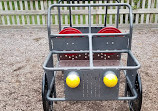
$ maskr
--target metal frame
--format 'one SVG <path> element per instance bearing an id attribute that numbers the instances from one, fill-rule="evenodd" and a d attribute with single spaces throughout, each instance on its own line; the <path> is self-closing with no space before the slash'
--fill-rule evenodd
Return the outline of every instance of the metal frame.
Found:
<path id="1" fill-rule="evenodd" d="M 120 7 L 119 6 L 117 7 L 117 20 L 116 20 L 116 28 L 118 28 L 119 27 L 119 10 L 120 10 Z M 106 6 L 106 10 L 105 10 L 104 27 L 106 27 L 107 23 L 106 21 L 107 21 L 107 12 L 108 12 L 108 6 Z M 58 7 L 58 17 L 59 17 L 59 31 L 61 31 L 61 17 L 60 17 L 60 7 Z M 71 7 L 69 7 L 69 17 L 71 18 L 69 20 L 70 21 L 70 27 L 72 27 Z M 64 1 L 64 0 L 60 0 L 58 2 L 59 5 L 61 2 Z M 65 0 L 68 1 L 68 2 L 70 4 L 71 2 L 70 1 L 72 1 L 73 2 L 73 0 Z M 120 3 L 120 0 L 115 0 L 117 3 Z M 109 3 L 110 0 L 105 0 L 106 1 L 106 3 Z M 85 1 L 86 1 L 86 0 Z M 88 0 L 87 0 L 88 1 Z M 96 0 L 97 1 L 97 0 Z M 98 0 L 99 1 L 99 0 Z"/>
<path id="2" fill-rule="evenodd" d="M 124 70 L 124 73 L 127 81 L 129 85 L 133 95 L 132 97 L 119 97 L 115 99 L 118 100 L 132 100 L 136 99 L 138 94 L 133 86 L 134 83 L 133 83 L 135 75 L 137 74 L 137 69 L 141 68 L 139 63 L 132 53 L 131 50 L 132 31 L 133 27 L 132 13 L 132 9 L 130 5 L 123 3 L 111 3 L 113 4 L 108 3 L 106 4 L 55 4 L 50 6 L 48 10 L 48 32 L 49 46 L 50 52 L 48 56 L 43 65 L 43 67 L 47 75 L 49 87 L 47 94 L 47 99 L 50 101 L 68 101 L 64 98 L 51 98 L 50 96 L 51 90 L 52 90 L 54 86 L 55 76 L 56 71 L 76 70 L 120 70 Z M 130 24 L 129 32 L 127 33 L 92 33 L 91 30 L 91 7 L 92 7 L 96 6 L 94 7 L 103 6 L 109 7 L 107 6 L 118 6 L 118 7 L 122 6 L 126 6 L 129 8 Z M 54 7 L 58 7 L 59 15 L 60 17 L 60 7 L 89 7 L 89 27 L 88 25 L 89 30 L 88 33 L 82 34 L 52 34 L 51 31 L 51 22 L 50 24 L 51 18 L 50 19 L 51 12 L 51 8 Z M 55 67 L 54 68 L 52 55 L 55 54 L 59 54 L 62 53 L 89 53 L 89 67 Z M 93 50 L 93 38 L 97 36 L 123 36 L 128 38 L 128 46 L 126 50 Z M 83 37 L 87 37 L 89 45 L 88 44 L 89 50 L 85 50 L 75 51 L 73 50 L 69 51 L 61 50 L 63 51 L 55 50 L 52 47 L 52 39 L 54 39 L 60 37 L 74 37 L 76 36 L 80 38 Z M 93 65 L 93 53 L 127 53 L 128 55 L 128 59 L 127 57 L 128 62 L 127 66 L 113 66 L 97 67 Z M 59 28 L 61 31 L 61 22 L 59 17 Z"/>

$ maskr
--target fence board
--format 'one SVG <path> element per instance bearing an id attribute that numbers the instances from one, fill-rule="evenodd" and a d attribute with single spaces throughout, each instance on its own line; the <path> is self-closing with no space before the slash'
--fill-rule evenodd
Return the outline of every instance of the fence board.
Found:
<path id="1" fill-rule="evenodd" d="M 154 9 L 154 6 L 156 2 L 156 0 L 151 0 L 151 9 Z M 149 23 L 150 21 L 150 23 L 154 22 L 153 18 L 154 20 L 153 15 L 154 14 L 150 14 L 149 18 L 150 17 Z"/>
<path id="2" fill-rule="evenodd" d="M 44 26 L 46 24 L 45 19 L 45 15 L 42 15 L 42 22 Z M 41 10 L 45 10 L 44 7 L 44 2 L 42 1 L 40 2 L 41 8 Z"/>
<path id="3" fill-rule="evenodd" d="M 8 11 L 7 1 L 4 2 L 5 11 Z M 10 25 L 10 19 L 8 15 L 6 16 L 7 18 L 7 25 Z"/>
<path id="4" fill-rule="evenodd" d="M 10 10 L 13 10 L 12 1 L 9 1 L 9 4 Z M 13 15 L 11 16 L 12 20 L 12 25 L 15 25 L 15 20 Z"/>
<path id="5" fill-rule="evenodd" d="M 156 14 L 155 17 L 155 23 L 158 23 L 158 14 Z M 156 7 L 158 10 L 158 0 L 156 2 Z"/>
<path id="6" fill-rule="evenodd" d="M 17 26 L 18 25 L 20 25 L 20 22 L 19 15 L 16 15 Z M 18 11 L 18 8 L 17 1 L 14 1 L 15 9 L 15 11 Z"/>
<path id="7" fill-rule="evenodd" d="M 35 1 L 35 6 L 36 10 L 39 10 L 38 3 L 38 1 Z M 40 25 L 40 18 L 38 14 L 37 17 L 37 24 Z"/>
<path id="8" fill-rule="evenodd" d="M 149 15 L 151 14 L 147 14 L 146 17 L 146 24 L 150 23 L 149 22 Z M 151 5 L 151 0 L 148 0 L 148 9 L 150 9 Z"/>
<path id="9" fill-rule="evenodd" d="M 5 20 L 3 15 L 1 15 L 2 26 L 3 25 L 5 25 Z M 2 2 L 0 0 L 0 10 L 4 9 L 2 7 Z"/>
<path id="10" fill-rule="evenodd" d="M 141 24 L 145 23 L 144 22 L 144 14 L 141 14 Z M 142 9 L 145 9 L 145 1 L 147 0 L 143 0 L 142 3 Z"/>
<path id="11" fill-rule="evenodd" d="M 25 22 L 24 15 L 21 15 L 22 20 L 22 24 L 25 25 Z M 20 5 L 20 10 L 23 10 L 23 5 L 22 1 L 19 1 Z"/>
<path id="12" fill-rule="evenodd" d="M 32 24 L 35 25 L 35 16 L 33 14 L 29 14 L 32 16 Z M 33 1 L 30 1 L 30 7 L 32 11 L 34 10 L 33 5 Z"/>
<path id="13" fill-rule="evenodd" d="M 112 25 L 112 15 L 110 15 L 109 20 L 109 24 Z M 113 3 L 113 1 L 110 1 L 110 3 Z M 113 7 L 110 7 L 111 10 Z"/>
<path id="14" fill-rule="evenodd" d="M 26 15 L 26 21 L 27 23 L 25 24 L 30 25 L 30 20 L 29 15 Z M 28 10 L 28 1 L 24 1 L 25 6 L 25 10 Z"/>
<path id="15" fill-rule="evenodd" d="M 139 22 L 139 15 L 141 14 L 136 14 L 136 22 L 134 23 L 138 24 Z M 139 0 L 137 4 L 137 8 L 136 6 L 137 10 L 140 6 L 140 0 Z"/>

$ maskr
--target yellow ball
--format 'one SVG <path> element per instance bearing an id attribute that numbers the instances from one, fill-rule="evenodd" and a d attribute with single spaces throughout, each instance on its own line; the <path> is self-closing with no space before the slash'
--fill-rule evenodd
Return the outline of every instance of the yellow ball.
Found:
<path id="1" fill-rule="evenodd" d="M 106 74 L 103 79 L 104 84 L 108 87 L 112 87 L 116 86 L 116 85 L 118 81 L 118 79 L 116 75 L 112 73 L 108 73 L 110 74 Z"/>
<path id="2" fill-rule="evenodd" d="M 80 83 L 80 77 L 75 73 L 73 74 L 71 74 L 67 76 L 66 80 L 66 84 L 71 88 L 76 88 Z"/>

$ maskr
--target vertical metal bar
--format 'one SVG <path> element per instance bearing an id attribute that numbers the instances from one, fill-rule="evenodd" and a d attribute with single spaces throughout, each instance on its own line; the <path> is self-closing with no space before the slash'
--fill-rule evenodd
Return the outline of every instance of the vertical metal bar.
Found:
<path id="1" fill-rule="evenodd" d="M 93 67 L 93 59 L 92 46 L 92 35 L 90 34 L 89 36 L 89 53 L 90 63 L 90 67 Z M 91 6 L 89 6 L 89 34 L 90 32 L 91 34 Z"/>
<path id="2" fill-rule="evenodd" d="M 130 32 L 130 34 L 129 37 L 130 35 L 129 40 L 129 50 L 131 50 L 131 46 L 132 38 L 133 26 L 133 20 L 132 9 L 133 8 L 129 7 L 129 12 L 130 16 L 129 14 L 130 18 L 129 16 L 130 20 L 130 30 L 129 28 Z"/>
<path id="3" fill-rule="evenodd" d="M 51 52 L 52 48 L 50 36 L 51 32 L 51 7 L 49 7 L 48 12 L 48 19 L 47 17 L 48 21 L 47 19 L 48 24 L 47 22 L 48 34 L 49 45 L 49 49 Z"/>
<path id="4" fill-rule="evenodd" d="M 70 22 L 70 27 L 72 27 L 72 23 L 71 12 L 71 7 L 69 7 L 69 14 L 70 20 L 69 18 Z M 69 5 L 70 4 L 70 0 L 68 0 Z"/>
<path id="5" fill-rule="evenodd" d="M 92 49 L 93 51 L 92 46 L 92 35 L 90 33 L 89 38 L 89 56 L 90 60 L 89 58 L 90 62 L 90 66 L 92 69 L 93 65 L 93 54 Z"/>
<path id="6" fill-rule="evenodd" d="M 57 5 L 58 9 L 58 14 L 59 26 L 59 31 L 61 31 L 61 18 L 60 11 L 60 7 L 58 6 Z M 61 1 L 61 0 L 59 0 L 58 3 L 59 5 Z"/>
<path id="7" fill-rule="evenodd" d="M 104 21 L 104 27 L 106 27 L 107 23 L 107 18 L 108 6 L 106 6 L 105 16 Z M 107 3 L 109 3 L 109 0 L 107 0 Z"/>
<path id="8" fill-rule="evenodd" d="M 117 15 L 116 28 L 120 27 L 119 26 L 119 14 L 120 6 L 117 6 Z M 119 0 L 116 1 L 119 3 L 120 3 Z"/>
<path id="9" fill-rule="evenodd" d="M 61 31 L 61 18 L 60 11 L 60 7 L 58 5 L 58 14 L 59 26 L 59 31 Z"/>
<path id="10" fill-rule="evenodd" d="M 89 6 L 89 33 L 91 33 L 91 6 Z"/>

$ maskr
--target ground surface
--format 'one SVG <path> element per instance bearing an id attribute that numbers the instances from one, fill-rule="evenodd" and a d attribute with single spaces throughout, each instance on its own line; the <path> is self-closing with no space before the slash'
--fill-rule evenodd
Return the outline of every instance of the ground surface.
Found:
<path id="1" fill-rule="evenodd" d="M 0 33 L 0 111 L 42 111 L 41 90 L 41 82 L 43 73 L 42 64 L 44 60 L 48 53 L 47 31 L 43 29 L 32 29 L 34 30 L 28 29 L 10 29 L 6 30 L 1 28 Z M 140 62 L 142 66 L 140 70 L 139 70 L 141 74 L 143 87 L 143 102 L 142 111 L 158 111 L 158 79 L 157 81 L 158 75 L 158 29 L 144 29 L 140 30 L 135 30 L 134 32 L 132 48 L 134 54 Z M 115 102 L 111 101 L 109 102 L 58 102 L 58 104 L 55 104 L 55 111 L 114 111 L 128 111 L 128 108 L 125 102 Z M 63 90 L 60 86 L 61 75 L 57 79 L 59 87 L 57 89 L 59 93 Z"/>

